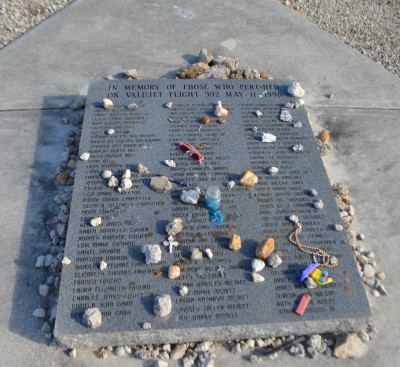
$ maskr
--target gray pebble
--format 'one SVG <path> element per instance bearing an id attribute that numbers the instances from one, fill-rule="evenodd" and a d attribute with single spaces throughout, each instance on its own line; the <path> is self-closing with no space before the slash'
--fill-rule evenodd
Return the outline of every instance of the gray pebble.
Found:
<path id="1" fill-rule="evenodd" d="M 374 278 L 375 273 L 375 269 L 369 264 L 367 263 L 363 265 L 363 271 L 364 275 L 368 278 Z"/>
<path id="2" fill-rule="evenodd" d="M 46 312 L 45 309 L 41 308 L 38 308 L 33 311 L 33 316 L 39 318 L 44 318 L 46 316 Z"/>
<path id="3" fill-rule="evenodd" d="M 44 297 L 48 295 L 49 293 L 49 286 L 45 284 L 43 284 L 39 286 L 39 294 Z"/>
<path id="4" fill-rule="evenodd" d="M 36 261 L 35 267 L 43 267 L 45 262 L 45 256 L 42 255 L 38 257 Z"/>

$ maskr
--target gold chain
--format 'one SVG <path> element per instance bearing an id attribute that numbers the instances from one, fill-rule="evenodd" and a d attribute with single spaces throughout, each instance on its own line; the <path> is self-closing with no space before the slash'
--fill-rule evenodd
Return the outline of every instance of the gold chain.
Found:
<path id="1" fill-rule="evenodd" d="M 297 223 L 297 228 L 289 234 L 289 241 L 294 244 L 297 245 L 300 250 L 306 253 L 313 255 L 313 261 L 321 265 L 326 267 L 331 268 L 339 264 L 339 260 L 327 252 L 319 248 L 304 245 L 300 242 L 299 235 L 302 229 L 301 223 Z M 319 262 L 317 258 L 321 258 Z"/>

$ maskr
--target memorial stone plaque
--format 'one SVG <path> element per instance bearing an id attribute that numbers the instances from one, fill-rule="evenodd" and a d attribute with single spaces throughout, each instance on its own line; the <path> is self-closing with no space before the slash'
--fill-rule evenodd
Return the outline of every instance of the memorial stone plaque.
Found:
<path id="1" fill-rule="evenodd" d="M 89 88 L 79 153 L 90 152 L 90 160 L 78 162 L 65 253 L 72 263 L 63 267 L 55 335 L 61 344 L 71 347 L 86 345 L 93 346 L 231 339 L 345 331 L 362 327 L 370 315 L 370 310 L 345 231 L 334 231 L 334 225 L 342 222 L 304 107 L 289 109 L 293 121 L 280 121 L 280 112 L 285 103 L 296 101 L 287 92 L 289 80 L 121 80 L 93 82 Z M 302 225 L 301 240 L 303 244 L 320 248 L 334 255 L 340 262 L 328 271 L 334 282 L 309 290 L 299 279 L 301 273 L 312 261 L 312 255 L 303 252 L 287 238 L 296 225 L 287 218 L 295 213 Z M 221 209 L 225 219 L 222 224 L 211 223 L 209 214 L 202 201 L 195 205 L 183 203 L 180 199 L 181 191 L 197 187 L 204 191 L 212 184 L 218 185 L 222 192 Z M 252 282 L 251 265 L 257 245 L 268 236 L 275 239 L 275 250 L 284 262 L 277 268 L 267 266 L 258 273 L 266 278 L 264 282 Z M 132 187 L 121 192 L 108 186 L 101 174 L 103 170 L 111 170 L 118 179 L 127 168 L 132 170 Z M 171 251 L 163 243 L 169 239 L 164 227 L 175 218 L 183 218 L 183 231 L 173 239 L 180 244 Z M 168 193 L 160 194 L 150 188 L 150 178 L 161 174 L 178 181 Z M 102 314 L 102 325 L 95 330 L 82 325 L 82 315 L 86 308 L 98 307 Z M 156 317 L 153 312 L 155 296 L 169 294 L 172 300 L 172 310 L 167 317 Z M 147 265 L 141 248 L 145 244 L 159 244 L 162 252 L 161 262 Z M 203 163 L 177 150 L 180 141 L 189 142 L 205 157 Z M 239 185 L 240 174 L 251 169 L 260 181 L 250 189 Z M 305 292 L 312 296 L 303 317 L 293 312 Z M 233 234 L 241 235 L 242 245 L 239 251 L 229 250 L 229 241 Z M 181 267 L 181 276 L 170 280 L 165 271 L 174 263 Z M 230 113 L 221 120 L 213 114 L 218 100 Z M 203 252 L 203 261 L 194 261 L 189 257 L 195 247 Z M 101 102 L 105 98 L 112 100 L 115 108 L 107 111 Z M 276 142 L 263 142 L 265 132 L 276 136 Z M 101 226 L 92 227 L 89 220 L 102 217 Z M 139 162 L 147 167 L 151 173 L 138 173 Z M 323 209 L 316 209 L 313 203 L 317 198 L 323 201 Z M 183 297 L 179 293 L 180 286 L 187 286 L 189 293 Z M 175 161 L 177 167 L 169 167 L 162 162 L 167 159 Z M 210 117 L 210 124 L 200 123 L 204 114 Z M 269 167 L 277 167 L 280 172 L 271 176 Z M 105 270 L 99 270 L 101 260 L 109 264 Z M 318 191 L 317 197 L 312 197 L 308 191 L 313 188 Z M 213 253 L 212 260 L 204 253 L 208 247 Z M 303 151 L 293 151 L 297 144 L 302 144 Z M 227 183 L 233 180 L 237 185 L 228 189 Z M 145 322 L 151 323 L 151 329 L 142 328 Z M 116 131 L 111 136 L 106 131 L 111 128 Z M 171 109 L 165 106 L 172 101 Z"/>

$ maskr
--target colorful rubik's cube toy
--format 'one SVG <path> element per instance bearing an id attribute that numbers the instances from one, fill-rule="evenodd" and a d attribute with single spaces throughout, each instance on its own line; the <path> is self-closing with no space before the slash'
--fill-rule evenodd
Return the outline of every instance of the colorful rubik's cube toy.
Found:
<path id="1" fill-rule="evenodd" d="M 328 276 L 328 271 L 319 269 L 319 264 L 317 263 L 313 263 L 308 266 L 302 273 L 302 274 L 300 278 L 301 283 L 309 277 L 311 277 L 317 284 L 321 285 L 325 285 L 330 283 L 334 280 L 332 278 Z"/>

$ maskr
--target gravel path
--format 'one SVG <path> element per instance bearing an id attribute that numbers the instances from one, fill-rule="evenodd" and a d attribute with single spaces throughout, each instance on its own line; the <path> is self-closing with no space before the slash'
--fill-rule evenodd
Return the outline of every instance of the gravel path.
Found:
<path id="1" fill-rule="evenodd" d="M 400 76 L 400 0 L 278 0 L 283 4 L 303 15 L 326 31 L 331 33 L 343 41 L 396 75 Z M 75 0 L 5 0 L 0 3 L 0 49 L 23 34 L 28 30 L 74 1 Z"/>
<path id="2" fill-rule="evenodd" d="M 400 76 L 400 0 L 279 0 L 285 5 L 301 14 L 320 27 L 343 41 L 396 75 Z"/>

